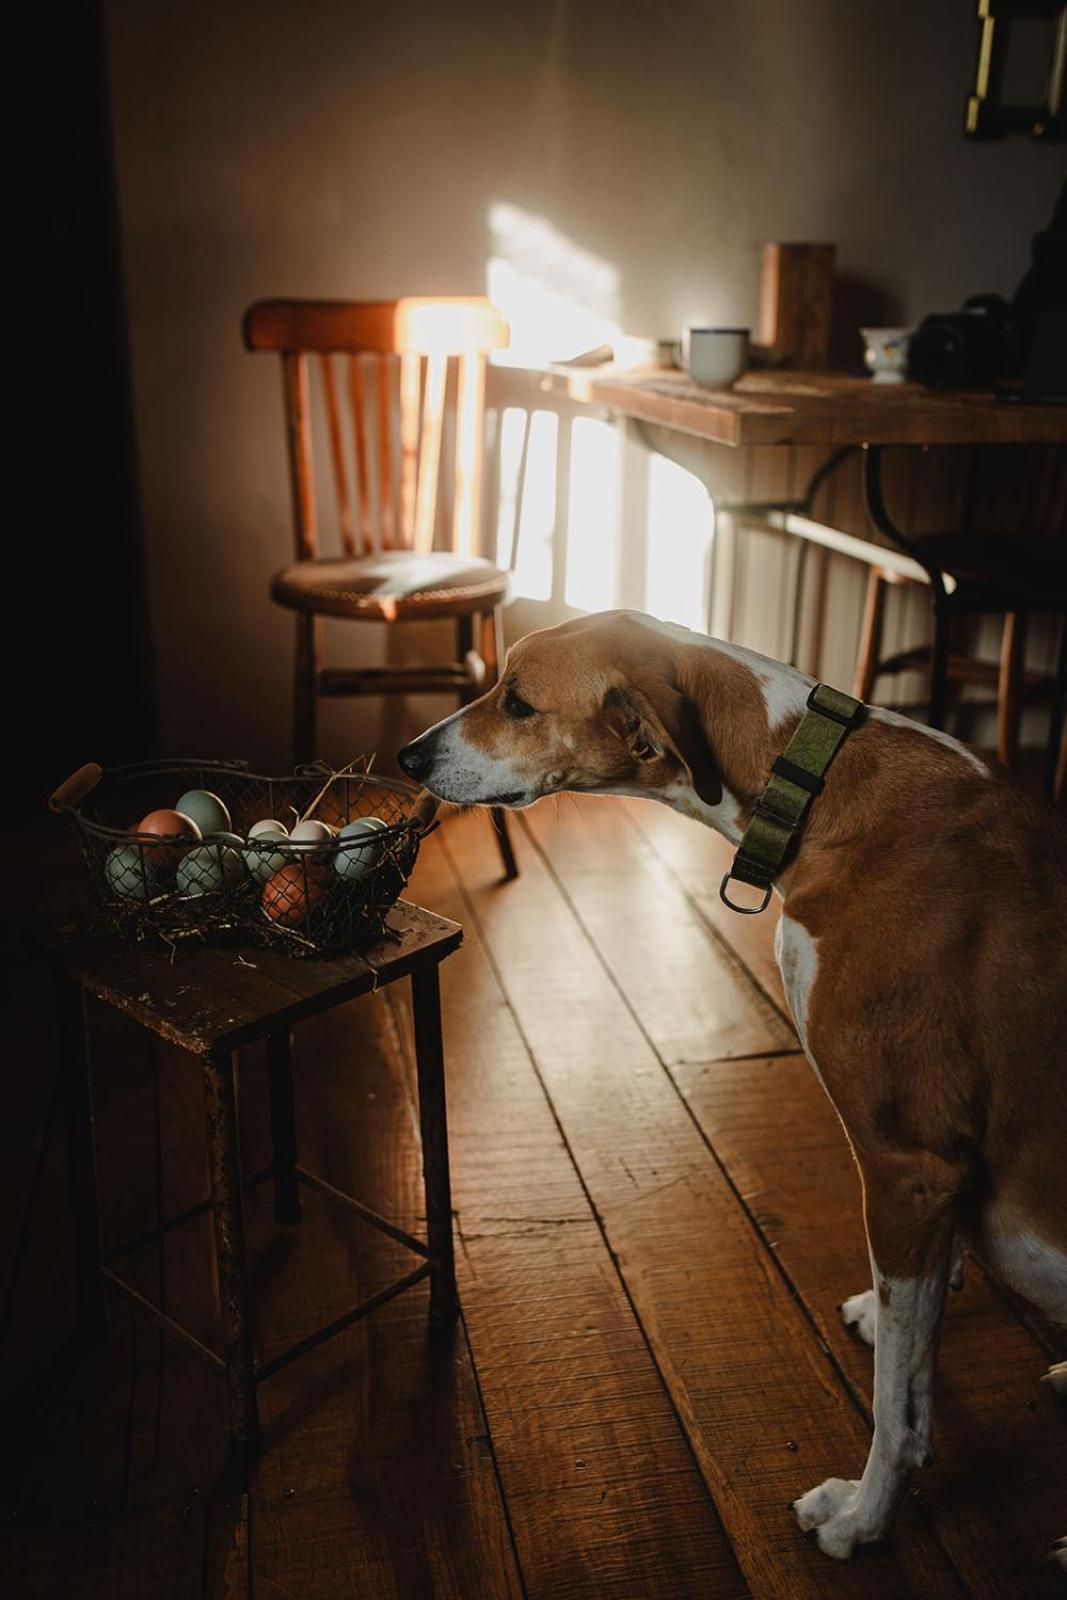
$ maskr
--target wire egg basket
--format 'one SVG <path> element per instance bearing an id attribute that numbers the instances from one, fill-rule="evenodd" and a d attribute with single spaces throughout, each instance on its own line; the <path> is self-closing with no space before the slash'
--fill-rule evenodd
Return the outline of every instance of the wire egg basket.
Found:
<path id="1" fill-rule="evenodd" d="M 302 767 L 285 777 L 252 774 L 244 762 L 164 759 L 104 770 L 94 763 L 80 769 L 51 795 L 50 806 L 73 822 L 88 875 L 93 929 L 137 942 L 147 939 L 173 945 L 193 938 L 212 944 L 275 945 L 295 956 L 335 955 L 356 951 L 384 935 L 386 914 L 406 885 L 424 835 L 432 825 L 432 803 L 426 793 L 399 779 L 346 769 L 336 774 L 321 764 Z M 137 830 L 153 811 L 170 810 L 191 790 L 221 802 L 227 826 L 208 833 L 193 826 L 160 834 Z M 324 823 L 315 839 L 298 842 L 287 837 L 300 821 Z"/>

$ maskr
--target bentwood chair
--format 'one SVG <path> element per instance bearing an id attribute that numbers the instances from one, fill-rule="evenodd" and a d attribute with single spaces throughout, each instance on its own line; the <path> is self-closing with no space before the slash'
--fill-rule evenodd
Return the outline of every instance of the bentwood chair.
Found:
<path id="1" fill-rule="evenodd" d="M 496 682 L 501 662 L 501 613 L 509 593 L 509 574 L 485 557 L 481 543 L 486 355 L 508 343 L 508 328 L 501 314 L 484 297 L 353 302 L 272 299 L 254 303 L 244 315 L 245 348 L 281 358 L 296 559 L 271 580 L 272 599 L 296 613 L 293 743 L 296 762 L 314 759 L 319 698 L 446 692 L 465 704 Z M 444 663 L 337 669 L 321 665 L 321 620 L 322 616 L 389 625 L 447 617 L 454 622 L 455 658 Z M 312 371 L 318 374 L 341 555 L 321 555 L 312 438 Z M 507 878 L 517 872 L 503 811 L 493 810 L 493 822 Z"/>

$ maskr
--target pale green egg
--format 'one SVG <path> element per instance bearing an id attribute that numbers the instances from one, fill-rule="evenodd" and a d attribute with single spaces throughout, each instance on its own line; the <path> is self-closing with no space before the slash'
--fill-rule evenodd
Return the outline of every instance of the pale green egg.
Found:
<path id="1" fill-rule="evenodd" d="M 382 843 L 375 836 L 388 828 L 388 824 L 375 817 L 356 819 L 342 828 L 339 835 L 334 863 L 337 874 L 348 883 L 355 884 L 367 876 L 378 863 L 383 853 Z"/>
<path id="2" fill-rule="evenodd" d="M 143 851 L 138 845 L 124 844 L 113 849 L 106 858 L 104 870 L 107 881 L 113 891 L 124 898 L 146 902 L 164 891 L 167 875 L 152 859 L 148 851 Z"/>
<path id="3" fill-rule="evenodd" d="M 217 892 L 232 886 L 241 880 L 244 871 L 241 853 L 227 845 L 202 844 L 190 850 L 181 858 L 176 873 L 176 883 L 180 894 L 191 897 Z"/>
<path id="4" fill-rule="evenodd" d="M 211 791 L 193 789 L 186 792 L 179 799 L 174 809 L 195 822 L 204 836 L 230 830 L 232 826 L 229 812 L 223 801 Z"/>
<path id="5" fill-rule="evenodd" d="M 279 828 L 254 832 L 243 851 L 244 864 L 251 875 L 259 883 L 265 883 L 291 861 L 292 857 L 288 851 L 269 848 L 273 842 L 289 843 L 288 834 Z"/>

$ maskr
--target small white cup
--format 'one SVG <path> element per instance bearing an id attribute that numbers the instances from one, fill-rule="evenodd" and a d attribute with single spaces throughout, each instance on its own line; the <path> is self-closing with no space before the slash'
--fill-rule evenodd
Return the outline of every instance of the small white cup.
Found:
<path id="1" fill-rule="evenodd" d="M 865 342 L 865 362 L 872 375 L 872 381 L 876 384 L 900 384 L 906 381 L 907 364 L 911 337 L 915 330 L 911 327 L 897 328 L 863 328 L 859 330 Z"/>
<path id="2" fill-rule="evenodd" d="M 685 360 L 690 375 L 695 382 L 704 386 L 721 387 L 732 383 L 747 369 L 749 353 L 749 330 L 744 328 L 694 328 L 687 329 L 685 339 Z"/>

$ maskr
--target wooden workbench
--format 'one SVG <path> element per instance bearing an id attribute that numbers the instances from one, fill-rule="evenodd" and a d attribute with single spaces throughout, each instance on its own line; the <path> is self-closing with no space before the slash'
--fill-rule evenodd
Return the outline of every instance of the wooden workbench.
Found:
<path id="1" fill-rule="evenodd" d="M 674 369 L 570 368 L 555 366 L 544 371 L 541 388 L 578 401 L 603 405 L 623 415 L 733 447 L 780 445 L 951 445 L 1067 442 L 1067 406 L 1000 402 L 987 392 L 936 392 L 917 384 L 875 385 L 868 378 L 828 372 L 749 372 L 730 389 L 709 389 L 696 384 L 686 373 Z"/>

